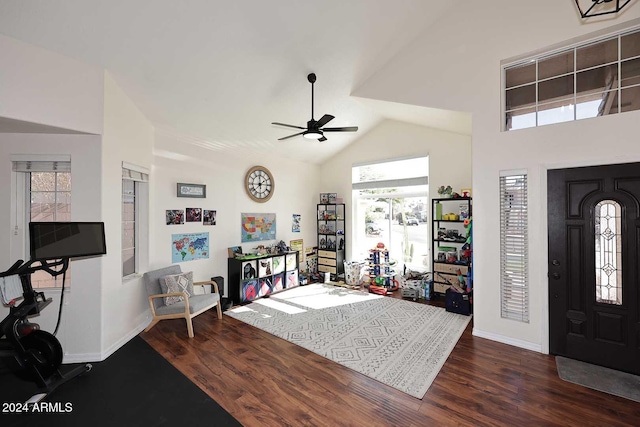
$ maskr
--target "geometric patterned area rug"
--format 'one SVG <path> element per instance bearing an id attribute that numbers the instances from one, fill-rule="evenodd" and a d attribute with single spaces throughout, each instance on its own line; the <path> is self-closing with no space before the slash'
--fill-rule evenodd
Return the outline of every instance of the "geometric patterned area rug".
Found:
<path id="1" fill-rule="evenodd" d="M 417 398 L 422 399 L 470 321 L 470 317 L 448 312 L 442 308 L 324 284 L 314 284 L 293 288 L 233 309 L 227 310 L 225 314 L 304 348 Z"/>

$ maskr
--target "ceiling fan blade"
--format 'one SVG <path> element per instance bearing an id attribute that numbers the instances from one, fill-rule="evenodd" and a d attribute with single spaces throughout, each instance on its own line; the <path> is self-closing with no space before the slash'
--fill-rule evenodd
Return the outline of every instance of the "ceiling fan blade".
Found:
<path id="1" fill-rule="evenodd" d="M 330 128 L 326 128 L 320 129 L 324 132 L 354 132 L 358 130 L 358 126 L 353 126 L 351 127 L 342 127 Z"/>
<path id="2" fill-rule="evenodd" d="M 295 126 L 297 125 L 292 125 L 276 122 L 272 122 L 273 125 L 275 125 L 287 127 L 299 129 L 306 129 L 305 127 Z"/>
<path id="3" fill-rule="evenodd" d="M 330 121 L 336 117 L 333 116 L 328 114 L 324 114 L 316 123 L 317 127 L 321 127 L 328 123 Z"/>
<path id="4" fill-rule="evenodd" d="M 291 135 L 284 137 L 278 139 L 279 141 L 284 140 L 297 136 L 301 135 L 306 132 L 306 130 L 302 132 L 301 132 Z"/>
<path id="5" fill-rule="evenodd" d="M 320 142 L 323 142 L 327 140 L 327 138 L 323 136 L 317 140 Z"/>

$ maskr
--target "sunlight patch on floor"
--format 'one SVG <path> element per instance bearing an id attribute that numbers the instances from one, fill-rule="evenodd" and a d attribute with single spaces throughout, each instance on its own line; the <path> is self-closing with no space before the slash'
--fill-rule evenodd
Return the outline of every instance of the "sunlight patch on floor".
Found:
<path id="1" fill-rule="evenodd" d="M 310 284 L 312 285 L 302 286 L 274 295 L 270 298 L 292 303 L 312 309 L 320 309 L 367 301 L 373 299 L 383 298 L 383 296 L 324 284 Z"/>
<path id="2" fill-rule="evenodd" d="M 254 301 L 254 303 L 269 307 L 273 309 L 278 310 L 284 312 L 288 314 L 297 314 L 306 312 L 307 310 L 288 304 L 276 301 L 270 298 L 263 298 Z"/>

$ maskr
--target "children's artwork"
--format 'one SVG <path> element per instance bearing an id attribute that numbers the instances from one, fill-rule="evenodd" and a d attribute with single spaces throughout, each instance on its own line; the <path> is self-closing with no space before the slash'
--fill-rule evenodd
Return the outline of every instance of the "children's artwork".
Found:
<path id="1" fill-rule="evenodd" d="M 269 278 L 259 279 L 259 291 L 258 296 L 264 296 L 270 294 L 272 291 L 272 277 L 267 277 Z"/>
<path id="2" fill-rule="evenodd" d="M 297 239 L 295 240 L 291 240 L 290 243 L 290 247 L 292 251 L 297 251 L 299 254 L 300 258 L 300 262 L 302 262 L 304 257 L 303 250 L 303 239 Z"/>
<path id="3" fill-rule="evenodd" d="M 200 208 L 186 208 L 186 222 L 201 222 L 202 220 L 202 209 Z"/>
<path id="4" fill-rule="evenodd" d="M 287 289 L 290 288 L 298 286 L 299 284 L 298 270 L 294 270 L 286 273 L 286 284 L 285 284 Z"/>
<path id="5" fill-rule="evenodd" d="M 290 253 L 285 255 L 286 261 L 286 269 L 287 271 L 291 271 L 297 268 L 296 261 L 296 254 L 294 253 Z"/>
<path id="6" fill-rule="evenodd" d="M 169 225 L 184 224 L 184 211 L 182 210 L 166 210 L 166 224 Z"/>
<path id="7" fill-rule="evenodd" d="M 269 240 L 274 240 L 276 237 L 276 213 L 271 213 L 267 214 L 261 213 L 241 213 L 241 226 L 242 242 L 249 242 Z"/>
<path id="8" fill-rule="evenodd" d="M 251 261 L 243 262 L 242 267 L 242 273 L 243 277 L 242 277 L 244 280 L 248 279 L 252 279 L 257 277 L 256 266 L 256 261 L 255 260 Z"/>
<path id="9" fill-rule="evenodd" d="M 217 211 L 215 210 L 204 210 L 203 217 L 203 225 L 216 225 L 216 215 Z"/>
<path id="10" fill-rule="evenodd" d="M 191 261 L 199 259 L 209 259 L 209 232 L 204 233 L 172 234 L 171 238 L 172 242 L 172 263 Z"/>
<path id="11" fill-rule="evenodd" d="M 285 271 L 285 255 L 280 255 L 282 256 L 278 256 L 272 257 L 272 263 L 273 275 L 281 273 Z"/>
<path id="12" fill-rule="evenodd" d="M 272 258 L 267 258 L 265 259 L 258 259 L 258 271 L 259 277 L 263 277 L 272 275 Z"/>
<path id="13" fill-rule="evenodd" d="M 278 274 L 273 277 L 273 290 L 274 292 L 283 290 L 284 288 L 284 274 L 282 273 Z"/>
<path id="14" fill-rule="evenodd" d="M 258 297 L 259 291 L 259 283 L 257 279 L 248 280 L 242 281 L 241 297 L 241 301 L 245 302 L 247 301 L 251 301 Z"/>
<path id="15" fill-rule="evenodd" d="M 293 214 L 292 219 L 292 232 L 300 232 L 300 228 L 301 216 L 300 214 Z"/>
<path id="16" fill-rule="evenodd" d="M 305 261 L 303 265 L 303 270 L 309 273 L 313 273 L 317 272 L 317 247 L 310 247 L 305 249 Z"/>

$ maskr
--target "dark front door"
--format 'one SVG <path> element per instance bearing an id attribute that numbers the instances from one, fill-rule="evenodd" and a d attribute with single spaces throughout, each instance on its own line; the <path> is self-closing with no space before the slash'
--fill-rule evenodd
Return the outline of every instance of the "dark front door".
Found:
<path id="1" fill-rule="evenodd" d="M 548 253 L 550 353 L 633 373 L 640 375 L 640 331 L 638 282 L 640 275 L 640 163 L 548 170 Z"/>

